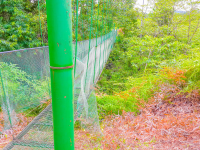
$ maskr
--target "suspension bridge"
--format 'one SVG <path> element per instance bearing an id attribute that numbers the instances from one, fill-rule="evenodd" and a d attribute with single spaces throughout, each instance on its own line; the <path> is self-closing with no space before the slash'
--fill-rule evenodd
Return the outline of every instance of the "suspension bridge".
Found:
<path id="1" fill-rule="evenodd" d="M 71 0 L 57 0 L 59 1 L 46 0 L 48 31 L 48 46 L 1 52 L 0 55 L 0 94 L 1 108 L 4 116 L 3 133 L 11 132 L 12 140 L 2 150 L 20 150 L 27 149 L 35 150 L 39 149 L 44 150 L 48 149 L 65 150 L 69 150 L 74 149 L 74 124 L 78 123 L 86 130 L 95 133 L 101 132 L 100 129 L 94 88 L 104 68 L 116 40 L 117 32 L 112 19 L 109 13 L 110 8 L 112 4 L 111 0 L 87 1 L 86 2 L 77 0 L 71 5 Z M 24 113 L 28 114 L 36 110 L 40 111 L 38 115 L 30 120 L 23 116 Z M 41 39 L 43 44 L 43 37 L 41 20 L 39 20 L 41 32 Z M 40 3 L 38 0 L 38 10 L 40 13 Z M 92 18 L 96 12 L 96 18 Z M 21 129 L 17 128 L 21 125 Z M 41 17 L 39 12 L 39 19 Z"/>

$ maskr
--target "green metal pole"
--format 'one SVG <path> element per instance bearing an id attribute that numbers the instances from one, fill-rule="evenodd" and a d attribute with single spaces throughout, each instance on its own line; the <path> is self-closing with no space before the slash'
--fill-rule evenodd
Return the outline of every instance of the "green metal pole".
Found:
<path id="1" fill-rule="evenodd" d="M 74 79 L 75 77 L 76 71 L 76 67 L 77 53 L 77 49 L 78 35 L 78 0 L 76 0 L 76 29 L 75 33 L 76 35 L 75 34 L 76 38 L 75 53 L 75 62 L 74 67 L 75 65 L 74 70 Z"/>
<path id="2" fill-rule="evenodd" d="M 110 32 L 109 28 L 110 30 L 109 20 L 109 16 L 110 12 L 108 15 L 108 22 L 107 20 L 108 27 L 107 40 L 110 38 Z M 106 57 L 106 62 L 108 59 L 108 55 L 109 57 L 108 53 L 110 44 L 107 43 Z M 108 10 L 110 10 L 110 7 L 109 9 L 110 5 L 110 0 L 109 0 L 108 5 Z"/>
<path id="3" fill-rule="evenodd" d="M 75 19 L 76 13 L 76 9 L 75 11 L 76 7 L 74 7 L 76 3 L 76 0 L 72 0 L 72 16 L 73 14 L 72 19 L 72 23 L 74 27 L 77 25 L 76 24 L 76 17 Z M 74 28 L 73 29 L 72 32 L 74 33 L 76 31 L 73 31 L 74 30 L 76 29 Z M 73 38 L 72 40 L 74 40 Z"/>
<path id="4" fill-rule="evenodd" d="M 105 36 L 104 36 L 105 38 L 104 38 L 104 54 L 103 54 L 103 58 L 104 58 L 103 67 L 104 68 L 106 62 L 106 52 L 107 52 L 107 25 L 105 30 Z M 106 15 L 105 18 L 107 18 L 107 12 L 108 12 L 108 0 L 107 0 L 106 4 L 107 4 L 107 8 L 106 8 Z M 106 19 L 105 19 L 106 20 Z"/>
<path id="5" fill-rule="evenodd" d="M 88 55 L 87 62 L 86 75 L 85 82 L 85 86 L 86 88 L 86 83 L 88 71 L 89 60 L 89 56 L 91 48 L 91 38 L 92 34 L 91 36 L 92 32 L 92 28 L 93 18 L 93 0 L 92 1 L 91 14 L 91 21 L 90 28 L 89 41 L 89 46 Z"/>
<path id="6" fill-rule="evenodd" d="M 108 39 L 112 40 L 111 39 L 111 31 L 110 28 L 111 30 L 110 21 L 111 20 L 109 16 L 112 16 L 110 15 L 111 13 L 111 0 L 109 0 L 109 7 L 108 11 L 109 9 L 108 23 Z M 106 60 L 108 60 L 109 56 L 110 53 L 109 53 L 112 42 L 111 41 L 108 45 L 107 52 L 107 56 Z"/>
<path id="7" fill-rule="evenodd" d="M 83 18 L 85 18 L 81 16 L 83 16 L 83 12 L 82 15 L 80 13 L 82 20 L 82 34 L 83 34 L 82 38 L 83 36 L 82 41 L 85 40 L 84 35 L 84 29 Z M 81 11 L 83 8 L 85 7 L 83 7 L 85 3 L 81 3 Z"/>
<path id="8" fill-rule="evenodd" d="M 101 64 L 101 46 L 103 42 L 103 38 L 102 40 L 103 36 L 102 38 L 102 32 L 104 28 L 104 19 L 103 21 L 104 17 L 103 19 L 104 13 L 103 14 L 104 10 L 104 0 L 103 0 L 103 4 L 102 15 L 102 24 L 103 28 L 101 30 L 101 40 L 100 49 L 100 53 L 99 66 L 99 76 L 100 74 L 102 69 Z"/>
<path id="9" fill-rule="evenodd" d="M 38 15 L 39 19 L 40 29 L 41 34 L 40 32 L 41 38 L 42 46 L 44 46 L 43 37 L 42 26 L 41 21 L 40 8 L 40 3 L 39 2 L 41 1 L 38 0 L 38 7 L 39 17 Z M 46 66 L 47 63 L 46 62 L 45 52 L 43 47 L 44 60 L 44 64 L 46 68 L 47 64 Z M 51 94 L 50 85 L 49 81 L 46 82 L 48 82 L 48 83 L 49 97 Z M 49 72 L 45 69 L 46 75 L 49 74 L 46 72 Z M 48 78 L 46 79 L 48 80 Z"/>
<path id="10" fill-rule="evenodd" d="M 74 120 L 73 115 L 74 117 L 73 106 L 73 61 L 72 38 L 72 19 L 71 4 L 71 0 L 47 0 L 46 2 L 47 12 L 48 34 L 49 51 L 50 59 L 51 82 L 52 96 L 53 123 L 54 137 L 54 150 L 74 150 Z"/>
<path id="11" fill-rule="evenodd" d="M 41 36 L 42 47 L 43 45 L 44 47 L 43 40 L 42 27 L 41 23 L 41 19 L 39 18 L 41 18 L 40 11 L 40 3 L 39 2 L 41 1 L 38 0 L 38 9 L 39 17 L 38 15 L 39 19 L 40 29 L 41 34 L 40 32 Z"/>
<path id="12" fill-rule="evenodd" d="M 101 1 L 98 1 L 98 11 L 97 22 L 97 26 L 96 39 L 95 53 L 95 58 L 94 69 L 93 82 L 94 85 L 95 80 L 96 66 L 96 57 L 97 45 L 98 31 L 98 27 L 99 13 L 99 2 Z"/>
<path id="13" fill-rule="evenodd" d="M 1 68 L 0 70 L 0 76 L 1 80 L 0 81 L 1 81 L 2 91 L 3 96 L 3 100 L 6 106 L 5 105 L 7 113 L 7 114 L 9 118 L 9 122 L 12 130 L 13 125 L 12 127 L 12 121 L 10 111 L 8 105 L 6 94 L 4 85 L 3 78 L 1 71 Z M 14 139 L 14 135 L 12 135 L 13 137 Z"/>

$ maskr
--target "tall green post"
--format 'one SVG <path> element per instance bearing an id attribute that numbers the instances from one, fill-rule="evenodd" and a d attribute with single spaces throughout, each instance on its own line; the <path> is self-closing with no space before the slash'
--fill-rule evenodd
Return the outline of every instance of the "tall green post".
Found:
<path id="1" fill-rule="evenodd" d="M 47 13 L 48 33 L 49 52 L 50 58 L 51 83 L 52 95 L 53 124 L 54 136 L 54 150 L 74 150 L 74 121 L 73 114 L 74 116 L 73 107 L 73 61 L 72 38 L 72 21 L 71 4 L 71 0 L 46 0 Z"/>

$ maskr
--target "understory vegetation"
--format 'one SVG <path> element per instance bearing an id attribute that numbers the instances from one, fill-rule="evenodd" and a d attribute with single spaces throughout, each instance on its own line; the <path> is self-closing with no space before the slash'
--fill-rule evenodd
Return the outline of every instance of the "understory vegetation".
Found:
<path id="1" fill-rule="evenodd" d="M 101 138 L 94 137 L 80 128 L 80 124 L 75 124 L 76 130 L 75 137 L 77 136 L 76 148 L 83 149 L 132 149 L 136 148 L 141 149 L 160 149 L 164 147 L 167 149 L 177 148 L 182 149 L 199 149 L 200 145 L 200 130 L 199 126 L 200 120 L 199 116 L 200 82 L 200 10 L 199 8 L 200 2 L 195 0 L 147 0 L 141 7 L 136 7 L 136 0 L 112 0 L 113 5 L 108 11 L 100 0 L 99 6 L 100 10 L 98 12 L 98 4 L 94 4 L 93 19 L 90 17 L 92 1 L 82 0 L 79 4 L 86 7 L 80 8 L 80 13 L 78 25 L 78 41 L 88 40 L 88 39 L 103 35 L 115 28 L 118 32 L 117 39 L 106 65 L 95 88 L 99 118 L 102 132 L 105 136 Z M 48 45 L 46 6 L 45 1 L 27 0 L 14 0 L 1 2 L 0 17 L 0 52 L 10 50 Z M 13 95 L 23 91 L 22 96 L 18 98 L 18 101 L 22 100 L 26 102 L 28 94 L 31 94 L 32 98 L 27 100 L 31 102 L 38 97 L 47 98 L 46 81 L 36 85 L 37 79 L 32 80 L 25 72 L 20 71 L 14 67 L 4 63 L 0 68 L 4 67 L 4 72 L 10 75 L 10 81 L 9 85 L 13 87 Z M 52 102 L 49 98 L 48 101 L 37 107 L 28 109 L 25 113 L 27 118 L 36 116 L 47 106 Z M 75 41 L 75 15 L 76 7 L 72 8 L 73 18 L 73 41 Z M 20 86 L 11 82 L 16 80 L 23 81 L 23 86 L 20 90 Z M 97 27 L 100 33 L 96 35 Z M 90 19 L 94 23 L 90 25 Z M 30 84 L 30 90 L 26 87 Z M 16 78 L 17 74 L 21 78 Z M 76 0 L 71 2 L 75 4 Z M 14 7 L 10 7 L 13 3 Z M 29 82 L 30 78 L 33 82 Z"/>
<path id="2" fill-rule="evenodd" d="M 98 94 L 97 98 L 100 116 L 103 117 L 109 114 L 122 114 L 122 111 L 139 113 L 140 107 L 137 106 L 144 106 L 143 102 L 147 102 L 155 96 L 155 93 L 160 91 L 160 86 L 167 84 L 173 85 L 180 89 L 180 93 L 184 92 L 187 93 L 200 88 L 200 63 L 199 65 L 200 57 L 200 45 L 199 41 L 200 37 L 199 23 L 200 17 L 198 6 L 199 2 L 190 1 L 190 2 L 174 0 L 164 1 L 157 0 L 152 7 L 152 11 L 148 13 L 144 11 L 150 2 L 143 5 L 143 9 L 135 9 L 137 10 L 134 14 L 137 18 L 134 24 L 135 25 L 127 23 L 125 27 L 119 28 L 117 42 L 111 54 L 98 84 Z M 188 5 L 188 9 L 182 12 L 175 11 L 175 7 L 179 7 L 179 9 L 183 9 L 183 3 Z M 135 26 L 136 23 L 136 28 L 130 30 L 129 26 Z"/>

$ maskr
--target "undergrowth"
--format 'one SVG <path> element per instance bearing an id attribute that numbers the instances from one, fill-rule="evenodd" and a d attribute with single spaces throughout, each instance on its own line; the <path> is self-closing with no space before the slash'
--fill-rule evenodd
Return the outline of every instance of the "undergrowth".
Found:
<path id="1" fill-rule="evenodd" d="M 200 65 L 199 61 L 200 55 L 200 49 L 198 45 L 190 44 L 185 44 L 184 42 L 178 41 L 172 36 L 160 37 L 155 38 L 148 36 L 143 37 L 142 39 L 133 36 L 133 37 L 126 38 L 120 37 L 122 40 L 117 43 L 114 50 L 112 51 L 108 62 L 106 68 L 103 72 L 98 85 L 97 98 L 99 114 L 101 119 L 110 114 L 117 114 L 121 115 L 123 111 L 129 112 L 133 112 L 138 115 L 141 106 L 143 106 L 143 102 L 147 102 L 151 100 L 154 94 L 160 90 L 160 85 L 168 84 L 175 85 L 180 89 L 180 93 L 183 92 L 187 93 L 200 88 Z"/>

